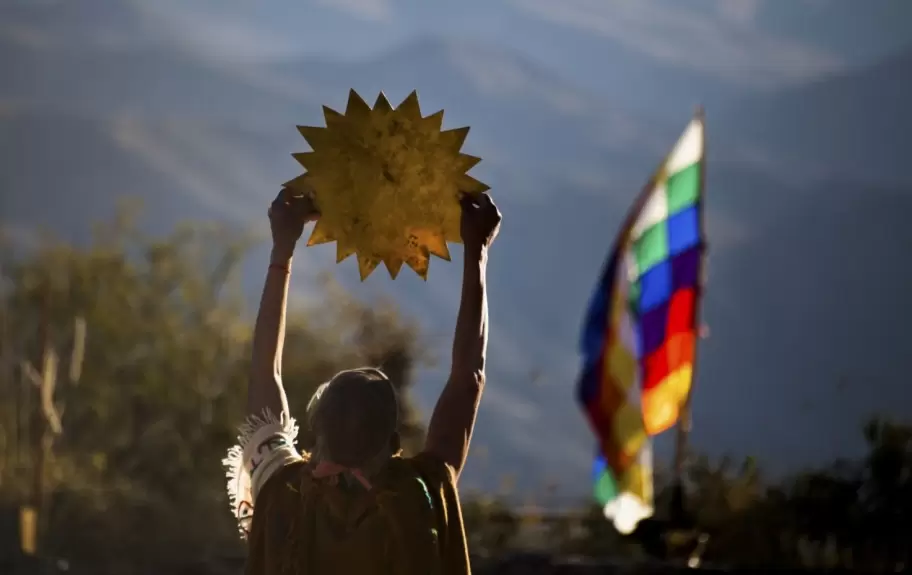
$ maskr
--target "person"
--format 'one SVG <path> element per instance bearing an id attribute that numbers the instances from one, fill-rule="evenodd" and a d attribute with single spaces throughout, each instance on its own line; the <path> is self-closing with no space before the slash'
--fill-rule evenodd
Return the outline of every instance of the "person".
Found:
<path id="1" fill-rule="evenodd" d="M 236 444 L 226 458 L 229 498 L 242 535 L 248 542 L 247 575 L 331 573 L 368 575 L 373 573 L 462 575 L 471 573 L 457 487 L 458 478 L 464 466 L 485 381 L 485 359 L 488 330 L 486 270 L 489 249 L 500 229 L 501 213 L 487 194 L 462 197 L 461 233 L 465 249 L 462 293 L 453 345 L 451 371 L 431 417 L 423 451 L 412 457 L 401 456 L 397 431 L 398 403 L 394 386 L 380 369 L 369 367 L 343 371 L 319 387 L 307 409 L 307 420 L 316 438 L 311 452 L 299 452 L 294 445 L 298 427 L 290 413 L 281 377 L 286 307 L 293 252 L 306 224 L 320 217 L 311 198 L 283 190 L 268 210 L 274 242 L 254 334 L 246 417 Z"/>

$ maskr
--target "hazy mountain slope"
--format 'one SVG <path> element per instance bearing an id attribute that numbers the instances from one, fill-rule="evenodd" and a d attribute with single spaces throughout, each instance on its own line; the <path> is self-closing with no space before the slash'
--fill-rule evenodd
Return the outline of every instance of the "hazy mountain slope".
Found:
<path id="1" fill-rule="evenodd" d="M 749 142 L 754 148 L 756 157 L 770 169 L 799 174 L 817 179 L 840 176 L 856 181 L 880 182 L 889 185 L 912 183 L 912 175 L 907 166 L 912 141 L 912 49 L 867 68 L 848 71 L 836 76 L 786 90 L 776 94 L 742 100 L 729 106 L 713 116 L 720 132 L 729 138 Z"/>
<path id="2" fill-rule="evenodd" d="M 200 119 L 213 118 L 255 126 L 277 126 L 294 112 L 296 102 L 271 90 L 249 84 L 224 72 L 198 64 L 164 50 L 124 50 L 33 48 L 0 43 L 0 67 L 4 80 L 0 85 L 0 101 L 24 101 L 54 109 L 97 115 L 125 112 L 156 116 L 169 115 Z"/>
<path id="3" fill-rule="evenodd" d="M 89 223 L 110 213 L 119 198 L 132 195 L 143 199 L 149 221 L 158 223 L 157 231 L 168 229 L 179 219 L 214 218 L 247 221 L 249 213 L 243 208 L 264 200 L 276 183 L 271 179 L 281 170 L 282 156 L 269 153 L 269 142 L 237 128 L 163 118 L 154 121 L 128 115 L 115 115 L 103 120 L 96 118 L 24 107 L 15 108 L 0 115 L 0 148 L 3 164 L 0 177 L 3 193 L 3 219 L 25 223 L 51 226 L 69 237 L 79 237 Z"/>
<path id="4" fill-rule="evenodd" d="M 426 39 L 382 55 L 371 62 L 336 64 L 305 62 L 285 63 L 275 68 L 275 74 L 290 81 L 336 87 L 335 95 L 326 103 L 337 109 L 343 109 L 349 88 L 355 88 L 371 103 L 381 89 L 396 104 L 412 90 L 418 90 L 423 110 L 427 113 L 445 109 L 445 127 L 469 125 L 472 129 L 467 150 L 493 162 L 535 167 L 536 173 L 561 173 L 562 178 L 573 170 L 598 166 L 610 157 L 611 166 L 630 176 L 637 172 L 636 165 L 626 168 L 632 162 L 642 164 L 643 151 L 662 153 L 663 132 L 676 127 L 608 105 L 586 93 L 567 87 L 550 73 L 532 63 L 505 50 L 475 43 Z"/>
<path id="5" fill-rule="evenodd" d="M 563 76 L 573 77 L 586 90 L 598 94 L 613 105 L 640 112 L 654 118 L 673 123 L 692 113 L 695 106 L 702 105 L 711 111 L 724 103 L 736 101 L 750 91 L 746 88 L 713 74 L 709 74 L 690 68 L 685 68 L 657 59 L 600 35 L 581 33 L 577 28 L 554 26 L 549 22 L 537 22 L 532 24 L 534 33 L 548 41 L 522 47 L 524 51 Z M 517 39 L 517 45 L 528 37 L 525 27 L 520 27 L 522 38 Z M 512 45 L 509 30 L 505 30 L 504 45 Z"/>
<path id="6" fill-rule="evenodd" d="M 113 125 L 71 115 L 20 111 L 0 116 L 0 148 L 4 168 L 0 172 L 0 187 L 2 191 L 3 217 L 20 225 L 43 225 L 68 238 L 85 237 L 88 222 L 110 213 L 118 197 L 131 193 L 142 196 L 153 217 L 162 215 L 163 205 L 157 205 L 156 198 L 164 198 L 161 190 L 170 188 L 170 183 L 125 150 L 114 140 Z"/>
<path id="7" fill-rule="evenodd" d="M 160 34 L 156 34 L 145 26 L 141 15 L 130 0 L 82 0 L 78 3 L 68 2 L 64 0 L 35 0 L 27 2 L 10 1 L 0 4 L 0 21 L 4 24 L 1 36 L 32 40 L 31 45 L 66 45 L 70 47 L 81 45 L 106 45 L 112 49 L 125 44 L 137 44 L 162 38 Z"/>
<path id="8" fill-rule="evenodd" d="M 366 64 L 284 63 L 263 71 L 222 71 L 159 51 L 125 52 L 89 57 L 83 51 L 62 62 L 32 54 L 28 68 L 0 54 L 0 73 L 13 80 L 0 86 L 0 101 L 33 100 L 30 105 L 5 106 L 0 118 L 0 179 L 3 219 L 51 226 L 82 238 L 89 222 L 107 213 L 122 193 L 143 196 L 159 229 L 194 216 L 261 223 L 262 209 L 278 185 L 299 171 L 288 154 L 306 146 L 292 126 L 320 122 L 320 102 L 342 109 L 349 86 L 372 95 L 384 88 L 395 101 L 417 87 L 426 112 L 447 109 L 446 126 L 472 125 L 467 151 L 485 158 L 475 173 L 492 185 L 506 216 L 491 269 L 492 333 L 490 386 L 480 417 L 477 441 L 490 455 L 472 461 L 469 482 L 494 487 L 500 474 L 515 473 L 525 487 L 540 485 L 547 475 L 580 492 L 587 482 L 591 439 L 573 401 L 577 329 L 600 268 L 630 202 L 683 126 L 653 122 L 605 105 L 508 52 L 454 42 L 424 42 Z M 797 437 L 789 427 L 770 425 L 772 411 L 790 422 L 802 422 L 805 396 L 816 398 L 840 373 L 896 380 L 904 373 L 902 339 L 872 337 L 869 333 L 899 333 L 905 313 L 899 294 L 910 287 L 905 272 L 880 262 L 901 261 L 910 238 L 894 231 L 912 196 L 908 189 L 882 190 L 866 184 L 802 188 L 733 160 L 741 132 L 710 115 L 709 219 L 712 242 L 711 281 L 704 312 L 714 332 L 701 351 L 695 442 L 714 453 L 727 448 L 786 463 L 825 455 L 816 451 L 830 437 L 855 438 L 852 404 L 821 396 L 815 415 Z M 359 285 L 353 261 L 332 268 L 345 283 L 364 295 L 386 292 L 421 321 L 445 361 L 459 290 L 459 265 L 434 261 L 427 285 L 406 272 L 393 286 L 380 273 Z M 441 370 L 424 373 L 419 400 L 427 408 L 443 380 Z M 332 246 L 304 251 L 317 267 L 332 267 Z M 879 401 L 874 393 L 869 407 L 897 405 L 896 388 Z M 872 304 L 863 296 L 880 293 Z M 830 256 L 809 259 L 822 250 Z"/>
<path id="9" fill-rule="evenodd" d="M 900 264 L 912 242 L 912 232 L 901 222 L 912 206 L 912 189 L 881 189 L 868 185 L 834 182 L 816 189 L 771 188 L 743 200 L 761 210 L 778 195 L 788 206 L 775 217 L 763 218 L 735 251 L 712 255 L 704 315 L 713 335 L 702 345 L 696 416 L 701 423 L 695 431 L 695 442 L 741 452 L 771 454 L 787 465 L 809 460 L 823 461 L 860 447 L 859 425 L 864 417 L 878 411 L 909 417 L 908 386 L 904 364 L 912 348 L 902 329 L 912 309 L 903 294 L 912 289 L 912 273 Z"/>

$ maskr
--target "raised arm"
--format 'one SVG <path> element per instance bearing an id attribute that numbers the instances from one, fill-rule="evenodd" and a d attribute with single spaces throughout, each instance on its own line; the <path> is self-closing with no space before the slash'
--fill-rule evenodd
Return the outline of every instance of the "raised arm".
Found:
<path id="1" fill-rule="evenodd" d="M 458 478 L 465 463 L 478 408 L 485 382 L 485 358 L 488 334 L 488 317 L 486 291 L 486 270 L 489 247 L 498 233 L 502 216 L 487 193 L 474 198 L 465 197 L 462 202 L 461 232 L 464 245 L 464 265 L 462 293 L 453 346 L 451 373 L 434 410 L 429 426 L 426 449 L 453 467 Z"/>
<path id="2" fill-rule="evenodd" d="M 277 416 L 288 413 L 287 399 L 282 383 L 282 358 L 285 335 L 285 321 L 288 291 L 294 249 L 306 223 L 317 219 L 317 213 L 311 199 L 306 196 L 293 196 L 291 190 L 283 189 L 270 206 L 269 213 L 273 242 L 270 260 L 254 332 L 250 378 L 248 386 L 248 414 L 259 415 L 268 410 Z"/>

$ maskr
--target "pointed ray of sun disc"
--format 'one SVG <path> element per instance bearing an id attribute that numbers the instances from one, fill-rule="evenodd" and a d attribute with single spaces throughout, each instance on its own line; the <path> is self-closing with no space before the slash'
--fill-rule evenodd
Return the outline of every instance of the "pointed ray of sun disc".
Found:
<path id="1" fill-rule="evenodd" d="M 412 91 L 399 105 L 396 109 L 403 117 L 413 120 L 418 120 L 422 119 L 421 116 L 419 101 L 417 91 Z"/>
<path id="2" fill-rule="evenodd" d="M 462 147 L 470 129 L 468 126 L 444 131 L 440 133 L 440 140 L 448 149 L 456 151 Z"/>
<path id="3" fill-rule="evenodd" d="M 282 187 L 293 190 L 297 192 L 312 193 L 312 187 L 309 181 L 308 174 L 305 173 L 294 178 L 284 183 Z"/>
<path id="4" fill-rule="evenodd" d="M 307 242 L 307 246 L 312 246 L 335 241 L 335 238 L 325 221 L 319 218 Z"/>
<path id="5" fill-rule="evenodd" d="M 300 152 L 298 153 L 293 153 L 292 157 L 306 170 L 310 171 L 318 159 L 316 152 Z"/>
<path id="6" fill-rule="evenodd" d="M 477 195 L 485 192 L 489 190 L 489 186 L 468 175 L 464 174 L 458 177 L 458 187 L 461 192 L 473 195 Z"/>
<path id="7" fill-rule="evenodd" d="M 437 112 L 426 117 L 421 120 L 426 125 L 426 129 L 432 132 L 438 132 L 441 130 L 444 116 L 444 109 Z"/>
<path id="8" fill-rule="evenodd" d="M 427 246 L 429 253 L 446 261 L 451 261 L 451 257 L 444 237 L 435 234 L 429 242 L 428 240 Z"/>
<path id="9" fill-rule="evenodd" d="M 357 257 L 361 281 L 363 281 L 372 273 L 379 263 L 380 260 L 374 257 L 358 254 Z"/>
<path id="10" fill-rule="evenodd" d="M 380 92 L 375 102 L 373 110 L 377 112 L 392 112 L 392 107 L 389 101 L 383 92 Z"/>
<path id="11" fill-rule="evenodd" d="M 389 272 L 391 279 L 396 279 L 400 271 L 403 264 L 403 260 L 399 258 L 391 257 L 384 260 L 384 264 Z"/>
<path id="12" fill-rule="evenodd" d="M 370 116 L 371 109 L 367 104 L 355 90 L 350 90 L 349 96 L 346 108 L 345 116 L 351 118 L 356 121 L 362 121 Z"/>
<path id="13" fill-rule="evenodd" d="M 352 246 L 344 242 L 337 242 L 337 246 L 336 263 L 340 263 L 352 255 L 356 253 L 356 249 Z"/>
<path id="14" fill-rule="evenodd" d="M 337 111 L 327 106 L 323 106 L 323 111 L 324 119 L 328 129 L 338 126 L 340 123 L 344 122 L 344 115 Z"/>
<path id="15" fill-rule="evenodd" d="M 311 126 L 297 126 L 298 130 L 314 151 L 323 147 L 332 140 L 332 134 L 326 128 Z"/>
<path id="16" fill-rule="evenodd" d="M 457 164 L 460 171 L 465 172 L 469 171 L 481 161 L 481 158 L 478 157 L 460 153 L 457 158 Z"/>
<path id="17" fill-rule="evenodd" d="M 429 253 L 449 262 L 451 258 L 446 242 L 446 239 L 438 233 L 426 230 L 414 230 L 410 233 L 416 238 L 416 243 L 426 249 Z"/>
<path id="18" fill-rule="evenodd" d="M 410 256 L 406 261 L 406 264 L 421 278 L 426 281 L 429 267 L 429 258 L 427 254 L 419 254 Z"/>

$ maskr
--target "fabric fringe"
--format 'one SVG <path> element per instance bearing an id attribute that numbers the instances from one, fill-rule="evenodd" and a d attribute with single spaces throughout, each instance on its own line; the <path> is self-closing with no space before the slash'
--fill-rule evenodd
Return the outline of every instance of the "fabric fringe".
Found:
<path id="1" fill-rule="evenodd" d="M 257 449 L 253 442 L 254 436 L 266 426 L 278 426 L 271 434 L 279 434 L 285 437 L 291 446 L 295 444 L 299 429 L 295 419 L 284 413 L 278 418 L 268 407 L 259 414 L 250 414 L 238 428 L 237 444 L 230 448 L 222 462 L 227 478 L 227 490 L 229 503 L 232 512 L 238 521 L 242 539 L 249 531 L 249 523 L 252 518 L 253 506 L 251 484 L 251 474 L 248 468 L 250 458 L 247 452 L 250 448 Z"/>

